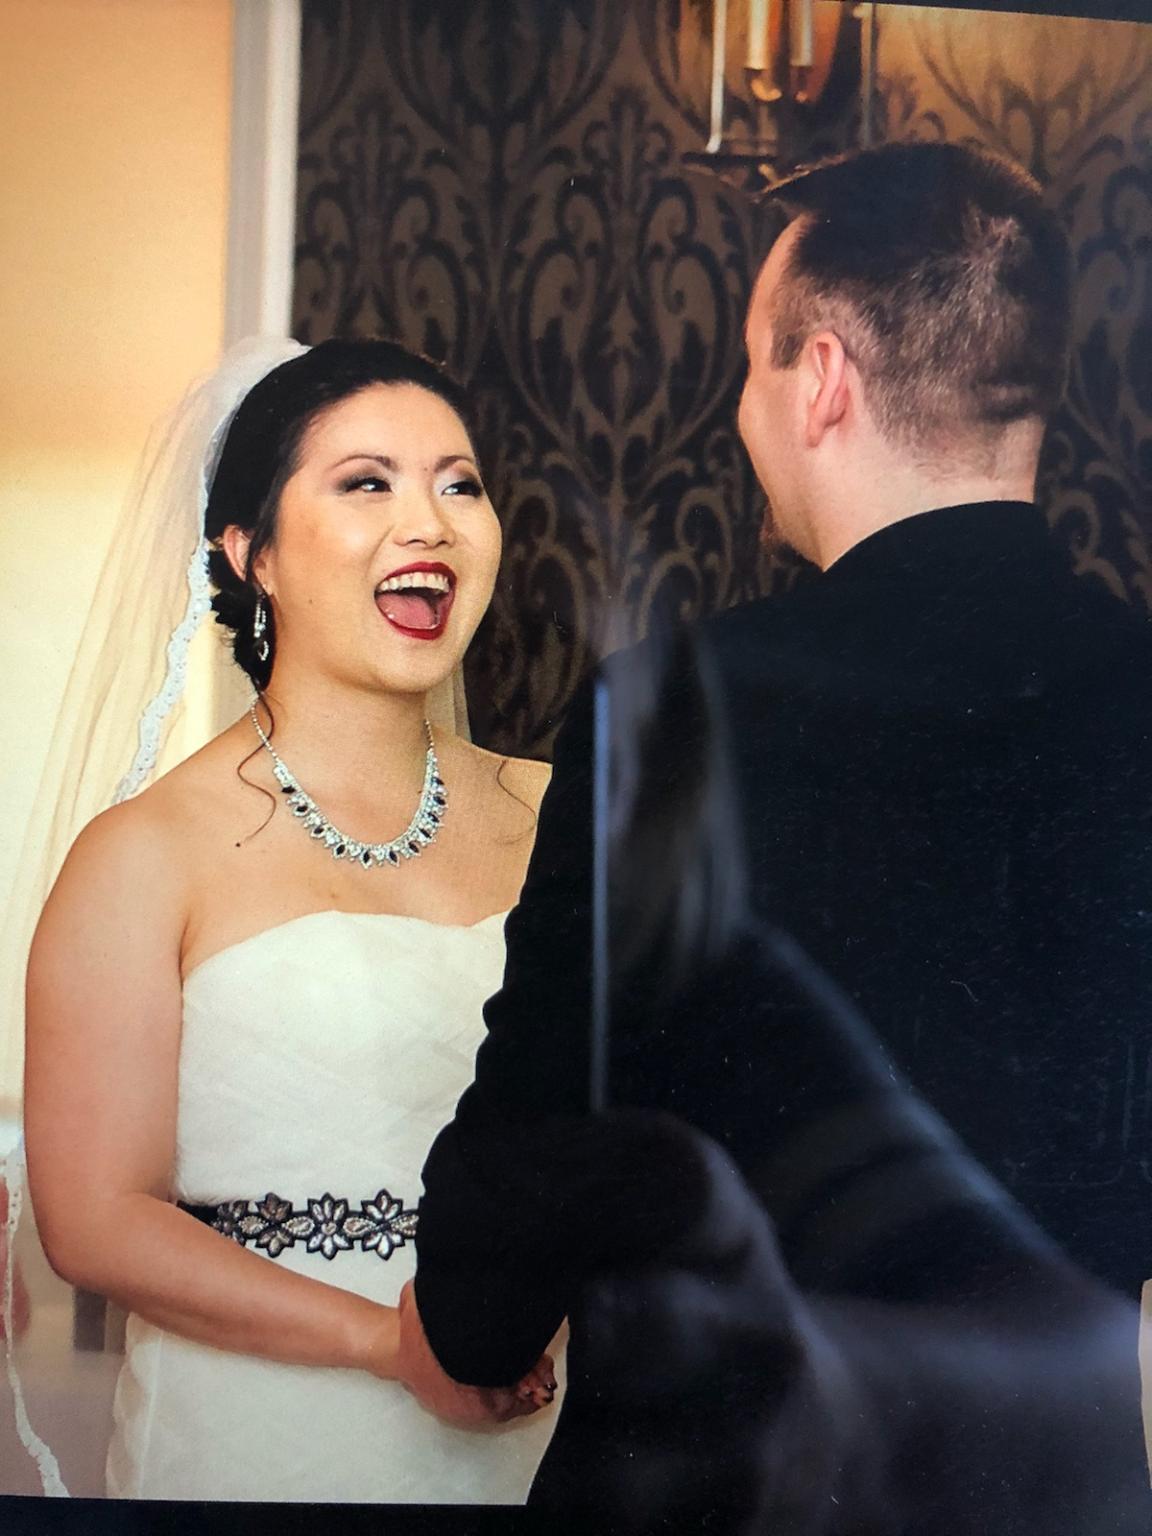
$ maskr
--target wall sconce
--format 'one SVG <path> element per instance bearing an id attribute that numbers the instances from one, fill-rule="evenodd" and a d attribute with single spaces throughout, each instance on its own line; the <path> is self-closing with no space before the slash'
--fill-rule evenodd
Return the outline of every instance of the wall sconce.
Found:
<path id="1" fill-rule="evenodd" d="M 834 0 L 697 0 L 698 9 L 711 13 L 710 137 L 704 150 L 684 156 L 688 163 L 708 166 L 751 187 L 770 185 L 815 153 L 843 147 L 843 125 L 849 125 L 853 143 L 865 146 L 874 141 L 877 4 Z M 840 124 L 840 143 L 821 144 L 821 138 L 835 137 Z"/>

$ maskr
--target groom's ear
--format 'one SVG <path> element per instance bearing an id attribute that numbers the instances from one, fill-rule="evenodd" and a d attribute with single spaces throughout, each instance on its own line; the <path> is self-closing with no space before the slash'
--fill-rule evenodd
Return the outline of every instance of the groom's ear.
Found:
<path id="1" fill-rule="evenodd" d="M 804 369 L 805 440 L 808 448 L 818 448 L 828 432 L 843 421 L 849 410 L 853 368 L 842 339 L 834 332 L 825 329 L 810 336 L 803 350 L 801 362 Z"/>

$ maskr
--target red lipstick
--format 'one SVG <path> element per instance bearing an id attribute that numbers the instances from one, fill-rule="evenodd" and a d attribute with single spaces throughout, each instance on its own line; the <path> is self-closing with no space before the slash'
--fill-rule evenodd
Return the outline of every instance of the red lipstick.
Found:
<path id="1" fill-rule="evenodd" d="M 421 561 L 398 568 L 389 573 L 377 587 L 374 596 L 377 608 L 390 625 L 407 638 L 422 640 L 436 640 L 445 632 L 453 604 L 456 581 L 455 571 L 443 563 Z M 385 590 L 388 583 L 400 577 L 422 575 L 440 578 L 437 583 L 430 582 L 426 587 L 411 585 L 398 589 Z"/>

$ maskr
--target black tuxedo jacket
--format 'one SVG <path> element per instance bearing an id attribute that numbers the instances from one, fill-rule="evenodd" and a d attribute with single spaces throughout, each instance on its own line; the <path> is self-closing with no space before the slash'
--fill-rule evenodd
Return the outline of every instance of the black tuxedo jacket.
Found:
<path id="1" fill-rule="evenodd" d="M 699 631 L 725 719 L 753 912 L 786 931 L 857 1006 L 883 1043 L 893 1074 L 903 1074 L 986 1168 L 1077 1262 L 1134 1296 L 1151 1270 L 1152 991 L 1152 640 L 1143 618 L 1094 582 L 1072 577 L 1033 506 L 1001 502 L 931 511 L 884 529 L 788 594 L 729 611 Z M 508 924 L 504 989 L 488 1004 L 475 1081 L 427 1159 L 419 1224 L 417 1297 L 430 1342 L 449 1374 L 466 1383 L 504 1384 L 535 1361 L 589 1269 L 608 1262 L 638 1218 L 591 1181 L 567 1132 L 588 1106 L 591 924 L 592 706 L 586 691 L 561 732 L 527 883 Z M 790 1272 L 806 1289 L 871 1294 L 868 1267 L 852 1272 L 852 1243 L 822 1168 L 869 1156 L 866 1133 L 856 1151 L 835 1143 L 861 1134 L 835 1110 L 852 1074 L 822 1066 L 822 1038 L 757 957 L 736 959 L 673 1005 L 634 985 L 614 1008 L 610 1080 L 613 1103 L 674 1111 L 720 1143 L 763 1196 Z M 898 1201 L 877 1167 L 868 1199 Z M 630 665 L 626 653 L 606 663 L 608 680 Z M 941 1275 L 952 1259 L 935 1243 Z"/>

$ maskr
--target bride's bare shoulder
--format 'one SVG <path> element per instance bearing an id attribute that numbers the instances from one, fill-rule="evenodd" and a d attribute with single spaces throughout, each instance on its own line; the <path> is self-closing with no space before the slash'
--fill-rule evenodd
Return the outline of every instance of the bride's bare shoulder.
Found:
<path id="1" fill-rule="evenodd" d="M 180 837 L 149 791 L 104 811 L 85 826 L 71 847 L 48 898 L 39 923 L 33 958 L 42 962 L 60 949 L 72 952 L 85 934 L 131 925 L 156 932 L 162 929 L 177 933 L 182 923 L 184 885 Z"/>
<path id="2" fill-rule="evenodd" d="M 545 762 L 522 758 L 509 757 L 501 759 L 498 774 L 502 785 L 530 803 L 537 811 L 550 782 L 552 773 L 551 766 Z"/>
<path id="3" fill-rule="evenodd" d="M 552 770 L 549 764 L 531 759 L 508 756 L 492 752 L 471 744 L 464 744 L 468 753 L 485 778 L 537 812 L 549 785 Z"/>
<path id="4" fill-rule="evenodd" d="M 233 775 L 243 756 L 236 728 L 230 728 L 133 798 L 105 810 L 88 823 L 71 847 L 62 877 L 90 879 L 102 871 L 107 878 L 149 878 L 164 875 L 167 885 L 172 867 L 185 866 L 190 837 L 203 834 L 221 800 L 246 788 Z"/>

